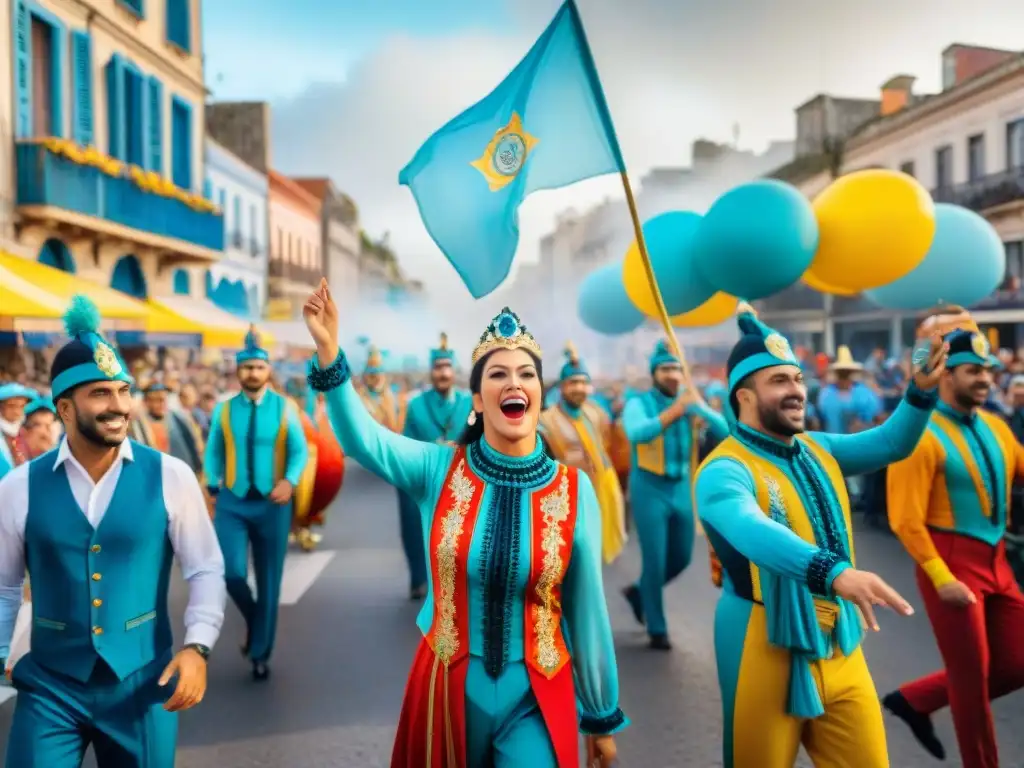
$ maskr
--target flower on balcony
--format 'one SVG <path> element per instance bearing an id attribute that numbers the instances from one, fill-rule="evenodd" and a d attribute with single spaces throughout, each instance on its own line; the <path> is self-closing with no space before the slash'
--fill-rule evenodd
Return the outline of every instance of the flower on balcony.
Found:
<path id="1" fill-rule="evenodd" d="M 117 160 L 99 153 L 94 147 L 81 148 L 72 141 L 51 137 L 43 140 L 44 147 L 53 154 L 62 156 L 77 164 L 95 167 L 110 176 L 115 177 L 121 176 L 123 171 L 123 164 Z"/>
<path id="2" fill-rule="evenodd" d="M 218 206 L 198 195 L 193 194 L 176 186 L 171 180 L 154 171 L 148 171 L 138 166 L 132 165 L 128 166 L 117 160 L 101 153 L 92 146 L 82 148 L 73 141 L 52 137 L 42 139 L 43 146 L 53 154 L 61 156 L 77 164 L 95 167 L 110 176 L 117 178 L 125 176 L 125 170 L 127 166 L 127 175 L 141 190 L 165 197 L 177 199 L 194 210 L 206 213 L 214 213 L 219 211 Z"/>

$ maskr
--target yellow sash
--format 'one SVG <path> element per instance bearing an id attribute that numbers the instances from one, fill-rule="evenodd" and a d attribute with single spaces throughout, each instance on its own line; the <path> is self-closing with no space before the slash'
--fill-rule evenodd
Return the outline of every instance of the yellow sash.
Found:
<path id="1" fill-rule="evenodd" d="M 798 492 L 790 478 L 771 461 L 763 457 L 731 435 L 715 449 L 702 465 L 701 470 L 716 458 L 725 457 L 735 459 L 749 470 L 753 479 L 758 505 L 767 516 L 771 516 L 773 505 L 784 511 L 790 527 L 795 534 L 809 543 L 816 545 L 812 524 Z M 841 469 L 833 456 L 804 434 L 798 438 L 823 468 L 840 503 L 845 520 L 847 535 L 846 544 L 853 565 L 856 561 L 851 533 L 852 528 L 849 499 Z M 838 612 L 836 602 L 815 598 L 820 627 L 827 630 L 834 628 Z M 759 568 L 751 561 L 750 568 L 754 601 L 762 602 Z"/>
<path id="2" fill-rule="evenodd" d="M 233 487 L 236 481 L 237 455 L 236 442 L 231 421 L 231 407 L 235 398 L 231 398 L 224 403 L 221 413 L 221 426 L 224 440 L 225 452 L 225 486 L 229 488 Z M 287 441 L 288 423 L 287 414 L 282 407 L 281 421 L 275 442 L 274 453 L 274 483 L 278 482 L 284 476 L 287 459 Z"/>

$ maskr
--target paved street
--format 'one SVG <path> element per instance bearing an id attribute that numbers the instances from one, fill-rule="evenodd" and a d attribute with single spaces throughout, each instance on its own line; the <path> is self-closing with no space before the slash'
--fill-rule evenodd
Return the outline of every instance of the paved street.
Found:
<path id="1" fill-rule="evenodd" d="M 241 621 L 230 606 L 226 628 L 210 668 L 210 690 L 203 705 L 182 717 L 179 768 L 372 768 L 386 766 L 408 666 L 417 638 L 414 620 L 417 607 L 406 599 L 406 575 L 398 543 L 397 511 L 393 491 L 358 468 L 352 468 L 319 554 L 290 554 L 284 589 L 281 625 L 271 678 L 266 684 L 254 684 L 236 648 L 243 636 Z M 607 573 L 608 592 L 617 645 L 624 708 L 635 724 L 619 739 L 623 768 L 709 768 L 720 765 L 721 718 L 711 630 L 716 591 L 709 584 L 701 539 L 696 566 L 668 591 L 667 606 L 676 649 L 668 654 L 649 652 L 618 591 L 638 571 L 635 547 Z M 923 612 L 906 621 L 884 615 L 882 633 L 867 640 L 867 650 L 878 688 L 885 691 L 905 678 L 930 671 L 939 661 Z M 872 531 L 859 534 L 857 551 L 863 567 L 877 570 L 915 600 L 909 563 L 893 540 Z M 1004 768 L 1024 767 L 1024 692 L 995 703 Z M 894 768 L 939 765 L 924 755 L 899 722 L 889 722 L 890 752 Z M 942 738 L 952 753 L 957 752 L 947 713 L 937 718 Z M 4 747 L 13 701 L 0 705 L 0 747 Z M 181 616 L 185 592 L 178 588 L 173 601 L 174 616 Z M 960 765 L 955 757 L 944 765 Z"/>

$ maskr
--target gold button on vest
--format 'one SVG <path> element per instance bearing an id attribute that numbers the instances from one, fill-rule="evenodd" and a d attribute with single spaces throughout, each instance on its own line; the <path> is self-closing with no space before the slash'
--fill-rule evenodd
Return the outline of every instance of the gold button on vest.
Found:
<path id="1" fill-rule="evenodd" d="M 104 632 L 102 628 L 97 626 L 98 627 L 93 627 L 92 631 L 94 635 L 100 635 Z"/>
<path id="2" fill-rule="evenodd" d="M 97 544 L 93 545 L 92 544 L 91 551 L 94 553 L 99 553 L 101 550 L 101 546 Z"/>
<path id="3" fill-rule="evenodd" d="M 93 608 L 94 607 L 100 607 L 103 603 L 102 599 L 97 598 L 92 601 Z"/>
<path id="4" fill-rule="evenodd" d="M 93 581 L 100 581 L 102 577 L 100 573 L 93 573 L 91 577 Z"/>

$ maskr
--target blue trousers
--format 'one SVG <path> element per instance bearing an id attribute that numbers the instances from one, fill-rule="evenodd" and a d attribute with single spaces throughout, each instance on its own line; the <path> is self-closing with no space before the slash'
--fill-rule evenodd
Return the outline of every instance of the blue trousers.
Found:
<path id="1" fill-rule="evenodd" d="M 178 715 L 164 710 L 163 705 L 174 691 L 176 679 L 163 688 L 158 685 L 159 677 L 171 657 L 170 652 L 120 682 L 103 661 L 99 662 L 89 682 L 85 684 L 49 670 L 33 661 L 31 652 L 15 664 L 12 676 L 18 695 L 8 741 L 6 768 L 81 768 L 88 746 L 93 746 L 99 768 L 174 768 Z"/>
<path id="2" fill-rule="evenodd" d="M 690 564 L 694 545 L 695 529 L 689 480 L 676 481 L 658 477 L 640 470 L 633 470 L 629 481 L 631 505 L 642 556 L 642 571 L 639 586 L 648 634 L 666 634 L 667 628 L 663 605 L 663 588 L 682 573 Z"/>
<path id="3" fill-rule="evenodd" d="M 409 570 L 410 580 L 410 590 L 426 585 L 428 579 L 425 552 L 426 548 L 420 511 L 414 500 L 404 492 L 398 491 L 398 499 L 401 542 Z"/>
<path id="4" fill-rule="evenodd" d="M 469 662 L 466 683 L 466 719 L 467 765 L 482 768 L 557 768 L 556 756 L 539 707 L 532 692 L 526 666 L 522 661 L 509 663 L 496 681 L 487 674 L 482 658 L 471 656 Z"/>
<path id="5" fill-rule="evenodd" d="M 224 557 L 226 586 L 228 593 L 246 621 L 249 641 L 249 655 L 252 660 L 266 662 L 271 656 L 276 634 L 281 585 L 292 519 L 292 504 L 280 505 L 267 500 L 251 501 L 240 499 L 224 489 L 217 497 L 214 525 Z M 255 574 L 256 597 L 247 583 L 250 547 Z"/>

